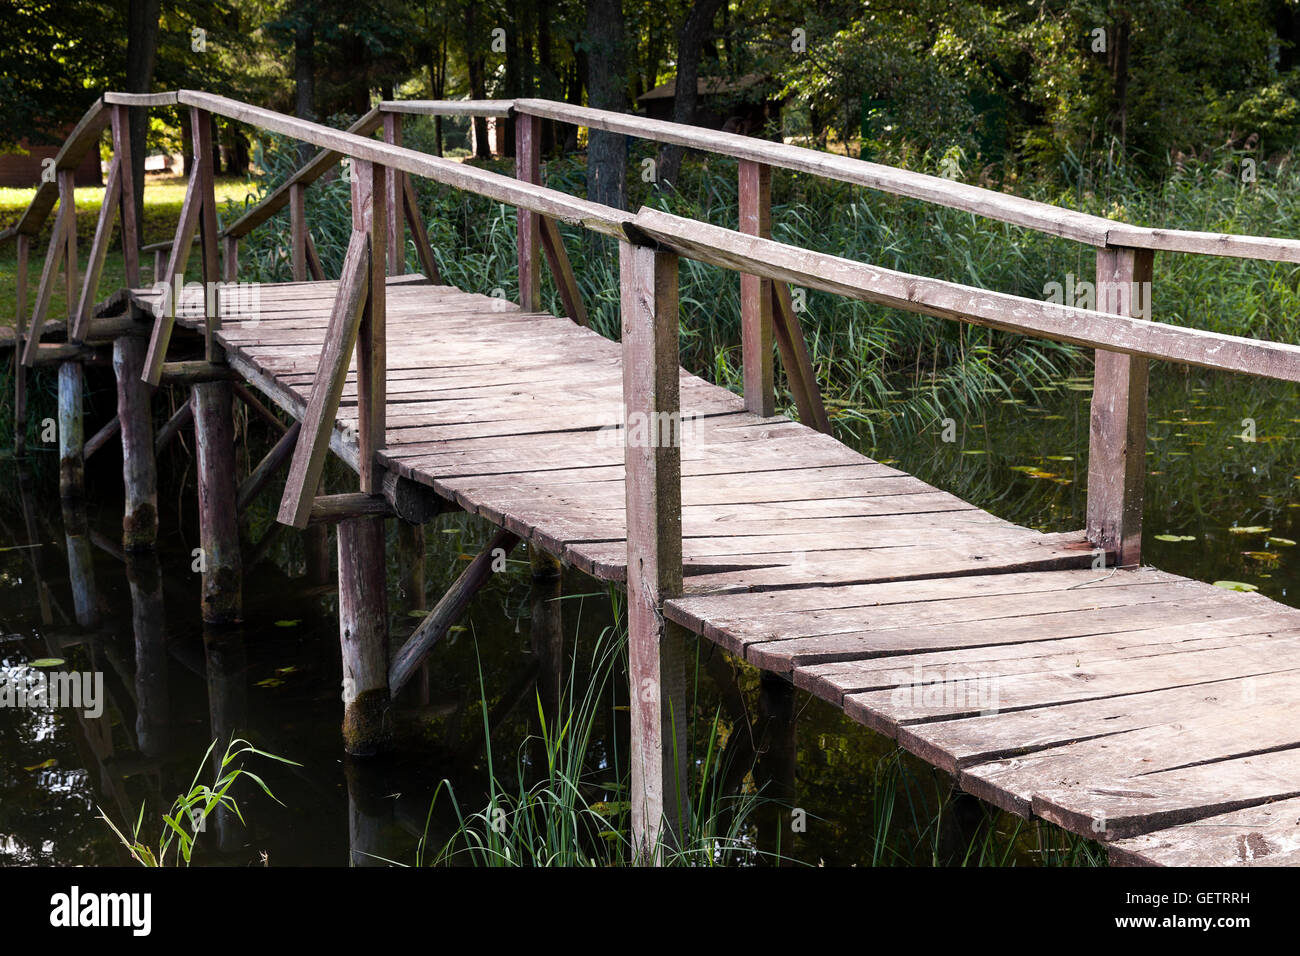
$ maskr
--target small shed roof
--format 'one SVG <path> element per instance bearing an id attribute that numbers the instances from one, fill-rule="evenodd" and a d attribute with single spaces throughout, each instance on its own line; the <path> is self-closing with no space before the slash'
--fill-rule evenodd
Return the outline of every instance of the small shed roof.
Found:
<path id="1" fill-rule="evenodd" d="M 764 81 L 765 77 L 761 74 L 753 73 L 736 78 L 714 77 L 698 77 L 697 82 L 697 96 L 705 96 L 739 92 L 755 87 Z M 676 76 L 638 97 L 638 102 L 676 98 Z"/>

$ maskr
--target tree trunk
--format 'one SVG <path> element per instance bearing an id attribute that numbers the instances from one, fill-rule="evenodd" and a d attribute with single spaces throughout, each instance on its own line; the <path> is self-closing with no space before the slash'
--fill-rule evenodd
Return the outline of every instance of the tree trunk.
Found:
<path id="1" fill-rule="evenodd" d="M 128 14 L 128 31 L 126 57 L 126 92 L 149 93 L 154 73 L 161 0 L 130 0 Z M 129 110 L 129 132 L 137 223 L 144 223 L 144 178 L 147 147 L 148 111 L 142 107 Z"/>
<path id="2" fill-rule="evenodd" d="M 626 42 L 622 0 L 587 0 L 587 80 L 588 102 L 592 108 L 626 112 Z M 587 166 L 587 195 L 590 200 L 621 209 L 627 206 L 626 166 L 627 162 L 627 141 L 624 135 L 591 129 L 589 135 Z"/>
<path id="3" fill-rule="evenodd" d="M 1131 19 L 1127 8 L 1121 8 L 1115 25 L 1112 32 L 1112 42 L 1108 50 L 1108 64 L 1111 72 L 1113 96 L 1113 108 L 1109 125 L 1112 136 L 1119 140 L 1121 155 L 1126 152 L 1127 114 L 1127 95 L 1129 79 L 1129 57 L 1131 26 Z"/>
<path id="4" fill-rule="evenodd" d="M 465 7 L 465 31 L 464 44 L 471 95 L 472 99 L 486 99 L 485 74 L 485 58 L 478 33 L 477 0 L 468 0 Z M 487 119 L 483 117 L 474 117 L 472 122 L 473 126 L 474 152 L 475 158 L 488 160 L 491 156 Z"/>
<path id="5" fill-rule="evenodd" d="M 703 44 L 723 0 L 696 0 L 678 33 L 676 86 L 673 113 L 673 122 L 694 124 L 698 97 L 699 63 Z M 662 188 L 671 188 L 678 178 L 682 160 L 682 148 L 665 144 L 660 151 L 657 180 Z"/>
<path id="6" fill-rule="evenodd" d="M 315 99 L 314 76 L 314 30 L 313 7 L 307 0 L 298 0 L 296 12 L 294 43 L 295 115 L 302 119 L 315 121 L 314 103 Z M 310 158 L 312 150 L 310 144 L 300 143 L 298 149 L 300 162 L 305 163 Z"/>

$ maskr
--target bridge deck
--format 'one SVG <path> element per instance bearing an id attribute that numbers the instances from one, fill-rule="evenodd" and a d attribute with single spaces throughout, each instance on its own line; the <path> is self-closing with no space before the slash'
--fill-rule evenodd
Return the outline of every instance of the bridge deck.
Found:
<path id="1" fill-rule="evenodd" d="M 964 789 L 1010 811 L 1044 817 L 1080 834 L 1107 839 L 1115 862 L 1171 864 L 1300 863 L 1300 647 L 1300 613 L 1255 594 L 1238 594 L 1155 570 L 1095 571 L 1084 535 L 1046 535 L 1011 524 L 795 422 L 752 416 L 732 393 L 683 372 L 682 462 L 684 597 L 667 603 L 664 614 L 759 667 L 777 672 L 957 777 Z M 521 312 L 509 302 L 403 276 L 389 279 L 387 297 L 388 391 L 386 465 L 605 581 L 625 579 L 621 346 L 562 318 Z M 337 282 L 262 285 L 258 321 L 227 319 L 219 336 L 232 366 L 290 414 L 301 417 L 308 401 Z M 351 375 L 332 447 L 355 467 L 355 375 Z M 152 294 L 138 289 L 133 298 L 149 308 Z"/>

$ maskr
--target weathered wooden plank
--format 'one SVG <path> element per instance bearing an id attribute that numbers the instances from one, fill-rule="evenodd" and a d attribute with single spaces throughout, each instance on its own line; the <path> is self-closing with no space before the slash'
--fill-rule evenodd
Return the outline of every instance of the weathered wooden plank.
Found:
<path id="1" fill-rule="evenodd" d="M 1111 865 L 1140 866 L 1220 867 L 1225 866 L 1294 866 L 1300 863 L 1300 798 L 1292 798 L 1212 816 L 1194 822 L 1161 829 L 1141 836 L 1115 841 L 1107 846 Z"/>
<path id="2" fill-rule="evenodd" d="M 121 228 L 125 278 L 128 286 L 134 288 L 140 286 L 139 253 L 140 228 L 137 218 L 134 176 L 127 173 L 134 168 L 132 158 L 129 130 L 129 106 L 115 104 L 112 108 L 112 137 L 114 158 L 121 171 L 121 187 L 119 193 Z"/>
<path id="3" fill-rule="evenodd" d="M 346 520 L 360 516 L 393 516 L 393 507 L 382 495 L 359 492 L 352 492 L 314 497 L 309 519 L 312 524 L 328 524 Z"/>
<path id="4" fill-rule="evenodd" d="M 783 283 L 771 283 L 774 334 L 791 391 L 794 398 L 801 422 L 826 434 L 832 434 L 832 428 L 824 404 L 801 324 L 794 311 L 788 287 Z"/>
<path id="5" fill-rule="evenodd" d="M 68 246 L 66 236 L 69 227 L 75 229 L 75 211 L 70 204 L 61 202 L 52 231 L 35 297 L 31 319 L 27 326 L 28 332 L 22 355 L 22 363 L 27 366 L 32 365 L 35 359 L 53 291 L 54 284 L 57 280 L 60 264 L 65 260 Z"/>
<path id="6" fill-rule="evenodd" d="M 578 325 L 586 328 L 589 324 L 589 317 L 562 237 L 555 221 L 543 215 L 540 219 L 540 229 L 542 248 L 562 302 L 566 315 Z"/>
<path id="7" fill-rule="evenodd" d="M 385 571 L 384 518 L 360 517 L 341 522 L 338 528 L 339 604 L 340 638 L 343 658 L 344 746 L 348 753 L 360 756 L 374 755 L 388 749 L 392 742 L 387 643 L 387 593 Z"/>
<path id="8" fill-rule="evenodd" d="M 406 273 L 404 225 L 405 218 L 402 214 L 405 203 L 405 192 L 406 174 L 394 170 L 384 178 L 383 201 L 385 205 L 385 215 L 387 260 L 386 275 L 400 275 Z M 387 111 L 383 116 L 383 130 L 385 142 L 398 147 L 402 146 L 402 116 Z"/>
<path id="9" fill-rule="evenodd" d="M 123 534 L 122 543 L 126 551 L 151 548 L 156 541 L 158 522 L 156 462 L 151 402 L 153 391 L 141 378 L 147 345 L 139 337 L 120 337 L 113 342 L 113 363 L 117 386 L 118 418 L 121 422 L 124 494 Z"/>
<path id="10" fill-rule="evenodd" d="M 384 200 L 390 178 L 401 173 L 368 162 L 356 161 L 353 168 L 352 195 L 353 228 L 367 236 L 370 245 L 369 270 L 367 293 L 357 336 L 356 355 L 358 394 L 358 423 L 359 487 L 362 492 L 373 494 L 379 490 L 380 479 L 375 454 L 387 445 L 387 345 L 386 276 L 387 208 Z"/>
<path id="11" fill-rule="evenodd" d="M 745 408 L 763 417 L 773 415 L 775 408 L 773 355 L 772 286 L 770 279 L 743 272 L 740 279 L 742 361 Z M 739 229 L 743 234 L 767 238 L 771 236 L 771 167 L 742 159 L 739 164 L 738 200 L 739 210 Z"/>
<path id="12" fill-rule="evenodd" d="M 217 219 L 216 215 L 212 133 L 213 117 L 199 108 L 191 108 L 192 139 L 195 159 L 192 176 L 197 180 L 200 204 L 198 217 L 199 229 L 201 272 L 205 288 L 213 288 L 220 278 Z M 213 339 L 213 334 L 221 326 L 221 308 L 216 300 L 219 293 L 214 292 L 205 296 L 203 332 L 205 340 L 205 355 L 210 362 L 220 361 L 221 357 Z"/>
<path id="13" fill-rule="evenodd" d="M 1091 408 L 1086 531 L 1090 540 L 1104 551 L 1115 552 L 1120 566 L 1137 566 L 1140 562 L 1143 497 L 1146 468 L 1146 443 L 1148 359 L 1099 350 L 1095 354 L 1095 374 Z M 1150 315 L 1154 256 L 1150 250 L 1100 249 L 1096 256 L 1096 288 L 1119 294 L 1098 294 L 1098 308 L 1130 315 Z M 1145 301 L 1135 301 L 1135 294 Z"/>
<path id="14" fill-rule="evenodd" d="M 462 163 L 379 142 L 213 94 L 184 90 L 178 93 L 179 102 L 200 108 L 351 156 L 356 159 L 423 176 L 456 188 L 534 211 L 599 232 L 621 238 L 624 234 L 622 224 L 631 220 L 631 214 L 543 187 L 519 184 L 516 180 Z"/>
<path id="15" fill-rule="evenodd" d="M 680 446 L 654 440 L 655 432 L 641 428 L 641 442 L 634 440 L 636 423 L 679 415 L 677 257 L 624 243 L 620 245 L 625 423 L 628 627 L 632 745 L 631 815 L 634 850 L 642 860 L 659 862 L 664 844 L 671 844 L 684 827 L 687 802 L 686 725 L 685 665 L 686 643 L 684 631 L 663 617 L 663 602 L 680 594 L 682 585 L 680 475 Z"/>
<path id="16" fill-rule="evenodd" d="M 292 189 L 297 185 L 306 186 L 320 178 L 336 167 L 343 154 L 335 150 L 323 149 L 257 205 L 251 209 L 229 226 L 224 233 L 226 237 L 241 238 L 284 208 L 289 202 Z M 382 120 L 379 108 L 372 108 L 347 129 L 348 133 L 361 137 L 369 136 L 379 127 Z"/>
<path id="17" fill-rule="evenodd" d="M 84 340 L 90 322 L 108 247 L 115 224 L 121 199 L 121 187 L 122 171 L 119 160 L 115 159 L 111 164 L 83 283 L 73 317 L 69 335 L 71 342 Z"/>
<path id="18" fill-rule="evenodd" d="M 158 385 L 176 319 L 175 306 L 178 295 L 176 286 L 189 258 L 190 250 L 199 223 L 203 201 L 201 177 L 192 174 L 189 182 L 166 267 L 162 276 L 155 274 L 155 284 L 162 280 L 166 285 L 163 294 L 168 297 L 162 315 L 157 315 L 146 359 L 144 379 L 152 385 Z"/>
<path id="19" fill-rule="evenodd" d="M 371 275 L 370 244 L 365 232 L 354 230 L 345 259 L 340 284 L 340 292 L 320 363 L 323 372 L 301 417 L 303 428 L 295 452 L 278 516 L 280 522 L 301 528 L 306 527 L 313 497 L 319 484 L 344 378 L 356 340 Z"/>
<path id="20" fill-rule="evenodd" d="M 403 195 L 403 207 L 423 273 L 433 283 L 440 284 L 441 280 L 433 250 L 429 242 L 427 229 L 420 211 L 416 195 L 409 174 L 404 173 L 402 177 Z"/>
<path id="21" fill-rule="evenodd" d="M 525 311 L 534 312 L 541 310 L 541 285 L 540 281 L 541 239 L 539 217 L 536 212 L 520 207 L 517 211 L 517 253 L 520 308 Z M 541 120 L 534 116 L 519 114 L 514 117 L 515 144 L 516 148 L 515 167 L 516 178 L 523 183 L 541 186 L 540 148 Z"/>
<path id="22" fill-rule="evenodd" d="M 384 112 L 430 115 L 498 117 L 506 117 L 510 115 L 515 100 L 385 100 L 379 104 L 378 109 Z"/>
<path id="23" fill-rule="evenodd" d="M 1167 325 L 1014 296 L 897 272 L 746 235 L 643 207 L 631 225 L 681 255 L 709 263 L 912 312 L 1136 356 L 1300 382 L 1300 347 Z"/>
<path id="24" fill-rule="evenodd" d="M 306 223 L 305 202 L 305 185 L 300 182 L 291 184 L 289 195 L 290 227 L 290 254 L 292 279 L 296 282 L 305 282 L 308 278 L 307 253 L 306 245 L 308 232 Z"/>
<path id="25" fill-rule="evenodd" d="M 236 502 L 237 511 L 242 514 L 270 480 L 291 458 L 301 427 L 301 422 L 294 422 L 239 487 Z"/>

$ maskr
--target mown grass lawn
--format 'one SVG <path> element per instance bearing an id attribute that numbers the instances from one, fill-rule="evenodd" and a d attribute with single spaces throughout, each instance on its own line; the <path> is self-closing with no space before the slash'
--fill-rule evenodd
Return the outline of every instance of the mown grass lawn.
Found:
<path id="1" fill-rule="evenodd" d="M 181 176 L 149 176 L 146 182 L 141 244 L 145 245 L 172 238 L 182 207 L 187 181 Z M 103 187 L 76 188 L 79 276 L 83 276 L 104 195 Z M 0 246 L 0 325 L 11 326 L 15 324 L 16 297 L 17 243 L 10 241 Z M 0 188 L 0 231 L 17 223 L 35 194 L 34 188 Z M 28 310 L 31 309 L 43 265 L 51 229 L 57 210 L 51 212 L 41 233 L 32 245 L 28 265 Z M 101 299 L 125 284 L 119 228 L 107 256 L 97 296 Z M 237 178 L 221 178 L 216 181 L 215 191 L 218 208 L 228 199 L 240 201 L 258 188 L 255 182 Z M 47 318 L 62 318 L 67 314 L 66 283 L 61 280 L 55 288 Z M 153 256 L 141 256 L 141 280 L 147 284 L 153 281 Z"/>

